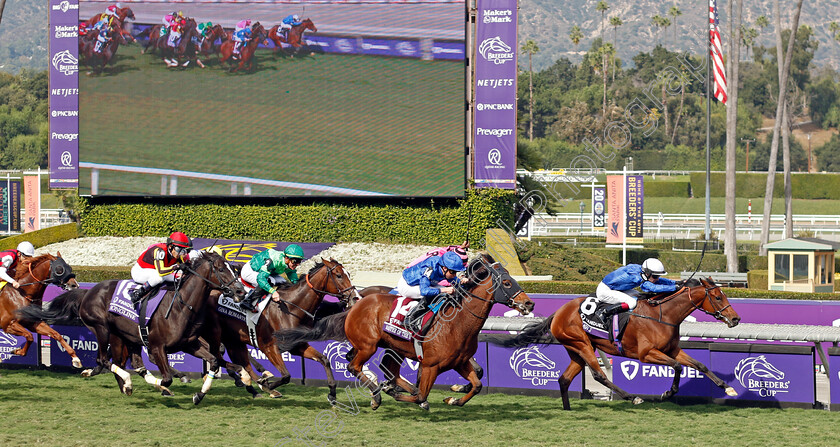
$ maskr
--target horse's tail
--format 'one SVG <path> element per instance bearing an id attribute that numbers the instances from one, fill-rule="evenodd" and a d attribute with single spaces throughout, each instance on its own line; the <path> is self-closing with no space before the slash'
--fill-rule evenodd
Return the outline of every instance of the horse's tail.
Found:
<path id="1" fill-rule="evenodd" d="M 333 340 L 342 341 L 346 340 L 345 327 L 345 322 L 348 310 L 339 314 L 331 315 L 316 322 L 312 328 L 298 327 L 286 330 L 280 330 L 274 333 L 277 347 L 282 352 L 289 351 L 298 345 L 314 341 L 320 341 Z"/>
<path id="2" fill-rule="evenodd" d="M 553 315 L 539 322 L 532 323 L 526 326 L 523 331 L 514 337 L 505 337 L 493 336 L 489 337 L 490 343 L 505 347 L 521 347 L 533 344 L 546 343 L 543 335 L 550 331 L 550 328 L 553 321 L 554 315 Z"/>
<path id="3" fill-rule="evenodd" d="M 79 319 L 79 303 L 81 299 L 89 290 L 77 288 L 66 292 L 60 295 L 47 304 L 47 308 L 43 309 L 38 305 L 30 305 L 20 309 L 16 313 L 21 320 L 30 321 L 46 321 L 52 324 L 57 324 L 77 322 Z"/>
<path id="4" fill-rule="evenodd" d="M 151 33 L 151 32 L 154 27 L 150 26 L 140 32 L 135 38 L 135 39 L 143 37 L 149 37 Z"/>

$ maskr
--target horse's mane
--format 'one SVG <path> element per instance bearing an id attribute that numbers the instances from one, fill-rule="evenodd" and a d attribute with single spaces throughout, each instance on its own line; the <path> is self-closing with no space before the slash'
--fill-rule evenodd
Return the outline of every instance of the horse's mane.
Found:
<path id="1" fill-rule="evenodd" d="M 698 278 L 692 278 L 684 284 L 685 286 L 690 287 L 698 287 L 702 286 L 702 284 Z"/>
<path id="2" fill-rule="evenodd" d="M 313 275 L 319 270 L 324 267 L 325 264 L 322 262 L 316 262 L 316 264 L 308 271 L 307 275 L 311 276 Z"/>
<path id="3" fill-rule="evenodd" d="M 45 260 L 51 260 L 56 258 L 52 255 L 48 253 L 37 256 L 31 257 L 32 258 L 21 259 L 15 271 L 15 280 L 21 279 L 28 273 L 30 265 L 38 265 Z"/>

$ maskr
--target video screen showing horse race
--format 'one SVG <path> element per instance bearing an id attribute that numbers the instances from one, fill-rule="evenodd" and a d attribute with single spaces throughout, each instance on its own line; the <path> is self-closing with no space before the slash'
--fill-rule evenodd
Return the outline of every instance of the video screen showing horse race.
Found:
<path id="1" fill-rule="evenodd" d="M 79 154 L 81 164 L 80 193 L 101 196 L 175 195 L 186 196 L 351 196 L 462 197 L 465 184 L 465 2 L 456 0 L 430 3 L 290 3 L 122 2 L 109 14 L 106 9 L 112 2 L 80 1 Z"/>

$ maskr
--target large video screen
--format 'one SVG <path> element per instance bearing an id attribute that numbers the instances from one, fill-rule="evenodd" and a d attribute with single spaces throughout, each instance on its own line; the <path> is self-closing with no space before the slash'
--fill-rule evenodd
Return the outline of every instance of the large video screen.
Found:
<path id="1" fill-rule="evenodd" d="M 465 183 L 465 2 L 459 1 L 430 2 L 308 3 L 119 2 L 132 13 L 122 23 L 122 38 L 112 24 L 112 36 L 96 51 L 96 38 L 80 37 L 79 112 L 80 194 L 98 196 L 330 196 L 381 195 L 421 197 L 453 197 L 463 195 Z M 81 23 L 104 11 L 112 2 L 83 1 L 78 5 Z M 244 19 L 250 19 L 251 39 L 234 55 L 234 29 Z M 180 38 L 160 33 L 165 16 L 181 12 Z M 273 30 L 290 15 L 298 15 L 300 24 L 283 34 Z M 222 25 L 215 33 L 208 25 Z"/>

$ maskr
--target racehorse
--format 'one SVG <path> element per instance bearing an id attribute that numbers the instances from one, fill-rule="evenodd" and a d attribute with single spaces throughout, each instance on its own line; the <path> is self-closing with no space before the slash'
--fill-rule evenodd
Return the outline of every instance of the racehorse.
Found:
<path id="1" fill-rule="evenodd" d="M 120 44 L 126 44 L 127 42 L 124 37 L 123 31 L 118 22 L 114 22 L 111 31 L 111 38 L 103 44 L 100 52 L 95 51 L 97 41 L 100 31 L 96 30 L 89 31 L 85 38 L 80 40 L 80 55 L 84 56 L 85 63 L 94 70 L 86 74 L 100 73 L 104 70 L 105 66 L 113 61 Z"/>
<path id="2" fill-rule="evenodd" d="M 122 8 L 117 8 L 117 12 L 116 17 L 121 23 L 125 23 L 126 19 L 135 20 L 135 16 L 132 10 L 128 7 L 124 7 Z M 101 20 L 104 13 L 98 13 L 85 22 L 91 27 Z"/>
<path id="3" fill-rule="evenodd" d="M 219 53 L 219 49 L 215 44 L 216 40 L 220 39 L 222 43 L 228 39 L 228 35 L 220 24 L 215 24 L 207 31 L 207 35 L 193 41 L 193 44 L 197 47 L 194 49 L 196 62 L 201 68 L 205 67 L 198 55 L 199 53 L 209 57 L 210 55 Z"/>
<path id="4" fill-rule="evenodd" d="M 502 303 L 527 315 L 535 304 L 501 265 L 495 262 L 491 256 L 484 254 L 467 266 L 467 280 L 456 288 L 456 293 L 439 312 L 431 328 L 422 345 L 422 357 L 418 356 L 414 342 L 398 338 L 384 331 L 383 326 L 391 313 L 395 296 L 390 294 L 372 294 L 360 300 L 348 311 L 321 319 L 311 330 L 301 328 L 277 332 L 275 336 L 280 350 L 292 349 L 299 343 L 320 340 L 348 340 L 353 347 L 347 355 L 348 370 L 372 391 L 371 408 L 375 410 L 381 403 L 381 391 L 385 391 L 399 401 L 415 403 L 428 411 L 428 394 L 438 375 L 452 368 L 472 383 L 472 389 L 460 399 L 449 397 L 443 400 L 450 405 L 462 406 L 481 390 L 482 385 L 470 362 L 478 347 L 478 335 L 494 303 Z M 362 371 L 363 366 L 376 352 L 378 346 L 394 351 L 392 355 L 385 355 L 381 366 L 388 379 L 385 384 L 375 385 Z M 399 376 L 399 367 L 405 357 L 419 360 L 421 378 L 418 389 Z M 397 391 L 397 387 L 410 391 L 413 395 L 407 396 Z"/>
<path id="5" fill-rule="evenodd" d="M 314 313 L 327 294 L 339 297 L 341 303 L 345 306 L 351 306 L 357 297 L 356 290 L 342 264 L 332 259 L 328 260 L 322 259 L 298 283 L 278 290 L 281 296 L 281 301 L 277 303 L 269 302 L 259 319 L 255 327 L 256 348 L 263 352 L 281 374 L 280 378 L 271 384 L 267 384 L 268 377 L 260 377 L 251 368 L 246 344 L 254 345 L 249 336 L 249 329 L 245 322 L 218 312 L 213 313 L 215 321 L 208 320 L 206 327 L 210 330 L 219 331 L 222 342 L 226 348 L 232 363 L 243 366 L 253 379 L 269 392 L 279 386 L 289 383 L 291 377 L 282 358 L 282 351 L 278 350 L 274 342 L 273 333 L 279 330 L 303 326 L 310 327 L 314 324 Z M 300 344 L 290 351 L 294 354 L 317 361 L 322 364 L 326 372 L 330 391 L 328 397 L 331 403 L 336 403 L 336 384 L 328 358 L 307 344 Z M 211 296 L 212 309 L 218 309 L 219 294 L 214 292 Z M 279 397 L 279 393 L 274 392 L 272 396 Z"/>
<path id="6" fill-rule="evenodd" d="M 235 59 L 232 60 L 230 72 L 235 72 L 243 68 L 247 62 L 249 66 L 248 71 L 253 73 L 255 66 L 254 61 L 255 52 L 259 44 L 266 41 L 267 34 L 265 28 L 259 22 L 255 22 L 251 27 L 252 37 L 247 44 L 240 49 L 238 66 Z M 219 49 L 221 55 L 220 64 L 232 58 L 235 41 L 231 38 L 228 39 L 222 43 Z"/>
<path id="7" fill-rule="evenodd" d="M 294 26 L 285 33 L 280 32 L 280 25 L 273 26 L 269 31 L 268 36 L 274 43 L 276 47 L 275 51 L 282 50 L 283 48 L 281 43 L 285 43 L 291 46 L 292 48 L 290 55 L 296 54 L 304 44 L 303 35 L 305 31 L 310 30 L 313 32 L 317 32 L 317 28 L 314 24 L 311 19 L 307 18 L 298 25 Z"/>
<path id="8" fill-rule="evenodd" d="M 18 266 L 15 270 L 15 279 L 21 286 L 17 289 L 7 283 L 0 291 L 0 328 L 8 334 L 22 336 L 26 339 L 24 346 L 12 352 L 11 354 L 25 356 L 33 340 L 30 330 L 58 341 L 72 359 L 72 365 L 80 369 L 82 365 L 75 352 L 58 332 L 49 327 L 42 319 L 32 319 L 23 317 L 17 314 L 18 310 L 29 305 L 41 306 L 44 292 L 48 284 L 60 286 L 66 290 L 73 289 L 79 286 L 70 266 L 66 264 L 59 252 L 57 256 L 47 254 L 20 260 Z"/>
<path id="9" fill-rule="evenodd" d="M 221 256 L 214 253 L 203 253 L 185 266 L 185 273 L 175 289 L 167 291 L 161 301 L 161 307 L 152 317 L 148 326 L 148 351 L 155 364 L 160 366 L 162 379 L 158 379 L 146 370 L 141 372 L 146 382 L 156 386 L 165 396 L 173 393 L 167 388 L 172 382 L 172 374 L 168 365 L 167 352 L 183 351 L 189 353 L 197 351 L 211 291 L 216 289 L 239 300 L 245 293 L 236 275 Z M 49 320 L 66 321 L 78 318 L 95 334 L 99 347 L 97 365 L 89 375 L 99 374 L 103 369 L 110 370 L 114 374 L 121 391 L 129 396 L 133 390 L 130 375 L 115 362 L 111 362 L 109 354 L 118 357 L 126 347 L 132 356 L 138 356 L 142 342 L 138 325 L 130 319 L 108 312 L 109 305 L 119 280 L 107 280 L 99 283 L 84 293 L 67 292 L 57 297 L 46 311 L 31 306 L 20 311 L 28 315 Z M 209 339 L 212 355 L 204 358 L 211 366 L 201 391 L 193 397 L 193 402 L 198 403 L 207 391 L 220 366 L 219 346 Z"/>
<path id="10" fill-rule="evenodd" d="M 699 309 L 732 327 L 740 323 L 740 318 L 718 286 L 710 279 L 693 279 L 673 294 L 658 294 L 647 300 L 639 300 L 636 308 L 630 314 L 621 342 L 622 352 L 609 340 L 593 336 L 584 331 L 579 310 L 583 301 L 590 298 L 579 298 L 566 303 L 551 316 L 540 322 L 531 324 L 512 340 L 492 342 L 510 347 L 519 347 L 538 342 L 548 330 L 558 342 L 564 345 L 571 358 L 571 363 L 558 380 L 561 390 L 564 410 L 570 410 L 568 389 L 575 376 L 580 373 L 585 365 L 589 366 L 595 379 L 625 400 L 632 400 L 634 404 L 643 403 L 642 399 L 625 392 L 609 380 L 598 364 L 595 348 L 609 354 L 631 358 L 647 363 L 671 366 L 675 372 L 673 385 L 659 397 L 664 401 L 677 393 L 683 365 L 701 371 L 730 396 L 737 395 L 736 391 L 725 383 L 705 366 L 685 353 L 679 346 L 679 325 L 693 311 Z"/>
<path id="11" fill-rule="evenodd" d="M 161 25 L 156 25 L 143 31 L 137 36 L 138 38 L 148 36 L 148 41 L 141 53 L 153 53 L 156 48 L 160 49 L 160 53 L 165 63 L 170 67 L 181 65 L 181 60 L 185 57 L 191 57 L 187 47 L 192 45 L 192 38 L 200 39 L 202 37 L 198 34 L 196 21 L 192 18 L 187 18 L 186 23 L 181 31 L 181 35 L 175 47 L 169 46 L 169 35 L 160 36 Z M 166 60 L 171 59 L 177 63 L 173 64 Z M 189 60 L 182 65 L 187 67 Z"/>

